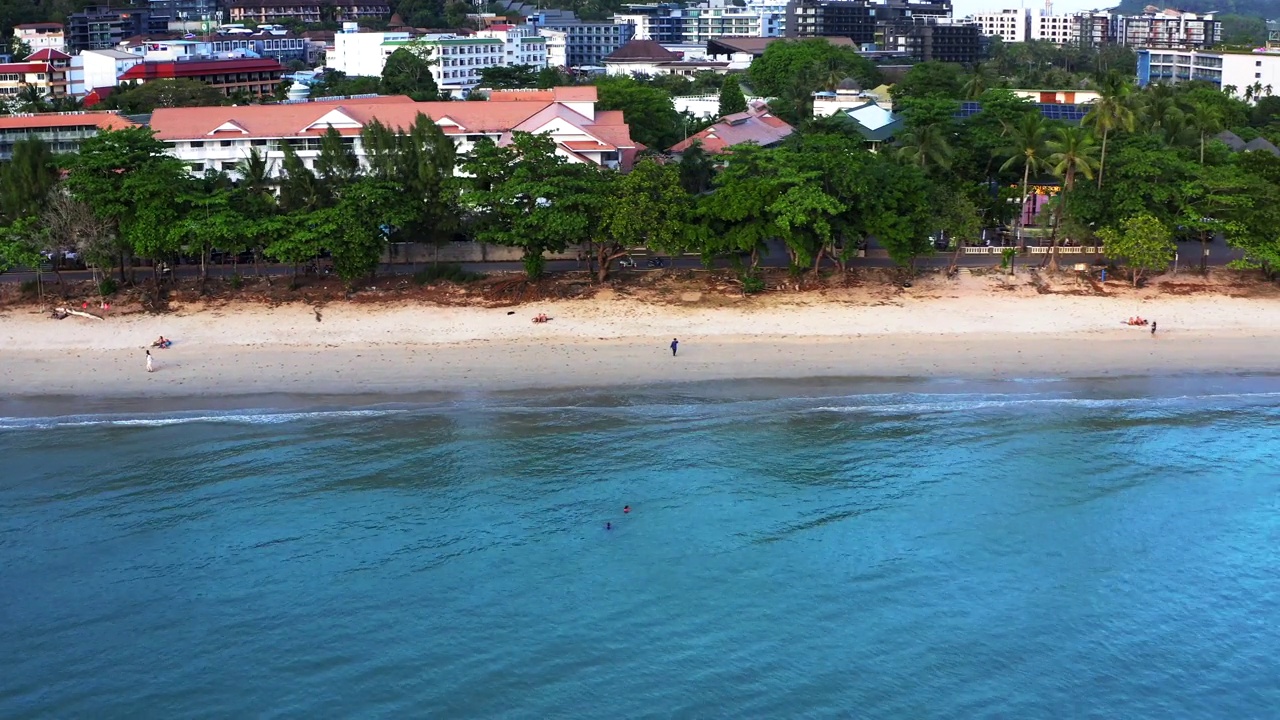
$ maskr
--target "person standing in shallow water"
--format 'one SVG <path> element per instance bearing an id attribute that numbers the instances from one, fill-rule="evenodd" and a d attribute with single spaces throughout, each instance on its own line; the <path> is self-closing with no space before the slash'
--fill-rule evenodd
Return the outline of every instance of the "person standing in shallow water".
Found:
<path id="1" fill-rule="evenodd" d="M 673 357 L 675 357 L 677 353 L 678 343 L 678 339 L 673 339 L 670 345 L 672 352 Z"/>

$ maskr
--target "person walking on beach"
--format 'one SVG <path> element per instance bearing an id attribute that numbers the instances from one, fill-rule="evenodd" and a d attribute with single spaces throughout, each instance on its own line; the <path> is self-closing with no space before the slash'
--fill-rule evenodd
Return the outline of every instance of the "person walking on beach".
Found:
<path id="1" fill-rule="evenodd" d="M 1156 333 L 1157 323 L 1154 321 L 1152 321 L 1151 328 L 1151 334 L 1153 337 Z"/>
<path id="2" fill-rule="evenodd" d="M 675 357 L 677 353 L 678 343 L 678 339 L 673 339 L 670 345 L 672 352 L 673 357 Z"/>
<path id="3" fill-rule="evenodd" d="M 150 373 L 154 371 L 153 363 L 153 359 L 151 354 L 148 349 L 146 352 L 146 372 Z"/>

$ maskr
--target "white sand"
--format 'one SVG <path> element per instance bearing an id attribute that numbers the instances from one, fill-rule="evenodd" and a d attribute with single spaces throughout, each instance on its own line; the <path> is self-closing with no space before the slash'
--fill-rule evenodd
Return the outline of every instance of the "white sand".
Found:
<path id="1" fill-rule="evenodd" d="M 321 308 L 322 322 L 309 305 L 182 308 L 177 313 L 54 321 L 32 310 L 0 314 L 0 393 L 11 396 L 204 396 L 263 393 L 345 393 L 592 386 L 722 379 L 889 376 L 1043 377 L 1274 371 L 1280 345 L 1280 300 L 1216 295 L 1103 297 L 1032 294 L 972 287 L 883 293 L 856 301 L 803 294 L 740 301 L 729 307 L 648 304 L 619 298 L 526 305 L 513 310 L 400 305 L 335 304 Z M 154 350 L 157 372 L 145 373 L 144 348 L 161 333 L 176 342 L 169 350 Z M 1135 313 L 1159 322 L 1159 333 L 1123 326 L 1120 321 Z M 536 311 L 555 318 L 543 326 L 529 322 Z M 680 339 L 680 355 L 673 359 L 667 346 L 674 336 Z"/>

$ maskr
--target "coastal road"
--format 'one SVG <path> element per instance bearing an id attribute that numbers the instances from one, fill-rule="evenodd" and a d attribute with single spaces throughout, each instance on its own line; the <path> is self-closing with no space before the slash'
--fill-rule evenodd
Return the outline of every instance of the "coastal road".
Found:
<path id="1" fill-rule="evenodd" d="M 849 261 L 849 267 L 888 268 L 895 266 L 885 250 L 872 242 L 865 257 Z M 478 273 L 523 271 L 523 265 L 518 262 L 477 262 L 460 264 L 465 271 Z M 1242 257 L 1241 252 L 1220 242 L 1209 243 L 1209 265 L 1222 266 Z M 209 277 L 253 276 L 256 272 L 251 264 L 221 264 L 208 266 Z M 1179 268 L 1192 269 L 1198 266 L 1200 247 L 1197 243 L 1179 243 Z M 958 266 L 974 268 L 993 267 L 1000 265 L 1000 255 L 960 255 Z M 430 264 L 383 264 L 379 266 L 378 275 L 410 275 Z M 917 268 L 949 267 L 953 256 L 950 251 L 941 251 L 936 254 L 917 260 Z M 772 268 L 787 267 L 789 258 L 779 245 L 761 259 L 761 266 Z M 682 269 L 702 269 L 701 259 L 695 256 L 680 256 L 668 259 L 668 267 Z M 547 272 L 567 272 L 584 270 L 586 265 L 570 260 L 557 260 L 546 263 Z M 260 274 L 272 276 L 287 276 L 295 272 L 292 265 L 264 264 Z M 0 282 L 21 282 L 35 279 L 34 271 L 0 273 Z M 89 270 L 68 270 L 61 275 L 69 281 L 85 281 L 93 279 Z M 198 277 L 201 269 L 197 265 L 176 266 L 175 273 L 180 278 Z M 1022 255 L 1017 258 L 1017 265 L 1023 267 L 1040 265 L 1046 255 Z M 1091 262 L 1094 256 L 1074 255 L 1060 255 L 1060 264 L 1067 265 L 1077 262 Z M 730 268 L 729 260 L 719 260 L 716 267 Z M 138 268 L 140 276 L 150 272 L 150 268 Z"/>

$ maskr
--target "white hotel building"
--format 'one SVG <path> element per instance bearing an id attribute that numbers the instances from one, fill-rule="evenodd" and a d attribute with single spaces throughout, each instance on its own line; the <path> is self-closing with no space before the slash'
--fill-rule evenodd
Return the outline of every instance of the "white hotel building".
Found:
<path id="1" fill-rule="evenodd" d="M 1247 88 L 1253 88 L 1250 96 L 1263 96 L 1280 92 L 1280 52 L 1271 52 L 1264 50 L 1248 51 L 1223 51 L 1145 49 L 1137 51 L 1137 73 L 1139 85 L 1144 87 L 1152 83 L 1176 83 L 1194 80 L 1206 82 L 1220 89 L 1231 90 L 1235 97 L 1244 99 Z"/>
<path id="2" fill-rule="evenodd" d="M 440 91 L 464 92 L 479 85 L 482 70 L 489 67 L 525 65 L 540 69 L 548 66 L 547 38 L 542 36 L 531 26 L 495 25 L 472 35 L 434 34 L 415 36 L 407 32 L 354 32 L 349 27 L 334 36 L 334 51 L 327 65 L 350 76 L 380 77 L 387 58 L 397 50 L 403 48 L 422 54 L 433 62 L 430 71 Z"/>
<path id="3" fill-rule="evenodd" d="M 226 172 L 235 177 L 238 164 L 255 151 L 265 159 L 272 176 L 280 174 L 285 144 L 290 145 L 307 167 L 314 169 L 322 137 L 331 127 L 340 133 L 357 158 L 365 159 L 361 130 L 374 120 L 396 131 L 407 131 L 421 114 L 431 119 L 454 141 L 459 155 L 471 151 L 479 140 L 486 137 L 500 144 L 508 142 L 513 131 L 547 135 L 556 143 L 557 153 L 571 162 L 594 164 L 629 171 L 638 151 L 622 112 L 596 110 L 597 92 L 594 86 L 534 90 L 494 91 L 486 101 L 449 101 L 416 103 L 404 96 L 376 96 L 269 105 L 230 106 L 156 109 L 149 124 L 158 139 L 196 175 L 209 171 Z"/>
<path id="4" fill-rule="evenodd" d="M 981 13 L 970 16 L 968 20 L 980 26 L 983 36 L 999 37 L 1005 43 L 1025 42 L 1028 38 L 1028 11 L 1021 9 L 1005 9 L 997 12 Z"/>

